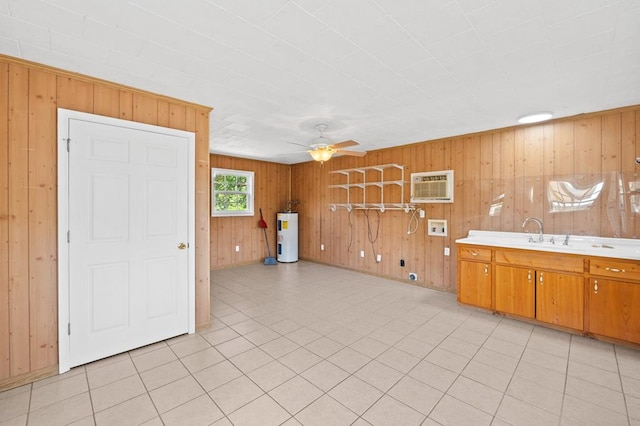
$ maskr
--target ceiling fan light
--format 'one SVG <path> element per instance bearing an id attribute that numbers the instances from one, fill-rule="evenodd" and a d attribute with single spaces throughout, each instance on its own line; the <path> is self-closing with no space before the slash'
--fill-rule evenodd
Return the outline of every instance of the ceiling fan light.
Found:
<path id="1" fill-rule="evenodd" d="M 538 112 L 530 114 L 518 118 L 518 122 L 522 124 L 526 124 L 535 123 L 547 120 L 553 117 L 553 114 L 550 112 Z"/>
<path id="2" fill-rule="evenodd" d="M 308 151 L 311 156 L 313 160 L 321 162 L 321 163 L 329 160 L 335 152 L 335 150 L 326 149 L 322 149 L 321 148 L 317 149 Z"/>

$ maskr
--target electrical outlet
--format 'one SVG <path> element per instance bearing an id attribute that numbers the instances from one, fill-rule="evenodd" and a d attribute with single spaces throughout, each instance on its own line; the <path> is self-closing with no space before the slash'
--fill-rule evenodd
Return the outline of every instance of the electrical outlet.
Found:
<path id="1" fill-rule="evenodd" d="M 421 209 L 420 208 L 419 213 L 420 218 L 425 218 L 426 214 L 425 210 Z"/>
<path id="2" fill-rule="evenodd" d="M 239 252 L 240 251 L 240 247 L 241 246 L 237 245 L 235 247 L 235 252 Z"/>
<path id="3" fill-rule="evenodd" d="M 363 258 L 365 257 L 365 253 L 364 250 L 361 250 L 360 253 L 360 257 Z"/>
<path id="4" fill-rule="evenodd" d="M 381 262 L 381 254 L 379 254 L 376 256 L 376 260 L 378 263 Z"/>
<path id="5" fill-rule="evenodd" d="M 403 267 L 405 266 L 405 261 L 406 260 L 402 259 L 400 261 L 400 266 Z"/>
<path id="6" fill-rule="evenodd" d="M 323 251 L 325 250 L 325 248 L 324 244 L 321 244 L 320 246 L 320 250 Z"/>
<path id="7" fill-rule="evenodd" d="M 444 247 L 444 255 L 446 256 L 450 256 L 450 248 L 448 247 Z"/>

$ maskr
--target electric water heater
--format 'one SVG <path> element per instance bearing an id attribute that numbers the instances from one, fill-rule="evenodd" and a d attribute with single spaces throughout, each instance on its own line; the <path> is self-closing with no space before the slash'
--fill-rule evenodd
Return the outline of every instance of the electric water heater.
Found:
<path id="1" fill-rule="evenodd" d="M 277 215 L 277 261 L 286 263 L 298 261 L 298 212 L 279 212 Z"/>

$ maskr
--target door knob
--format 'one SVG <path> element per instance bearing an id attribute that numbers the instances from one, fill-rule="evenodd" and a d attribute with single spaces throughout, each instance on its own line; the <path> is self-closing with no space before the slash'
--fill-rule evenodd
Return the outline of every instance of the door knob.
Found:
<path id="1" fill-rule="evenodd" d="M 178 249 L 183 250 L 187 248 L 187 244 L 183 242 L 182 242 L 178 244 Z"/>

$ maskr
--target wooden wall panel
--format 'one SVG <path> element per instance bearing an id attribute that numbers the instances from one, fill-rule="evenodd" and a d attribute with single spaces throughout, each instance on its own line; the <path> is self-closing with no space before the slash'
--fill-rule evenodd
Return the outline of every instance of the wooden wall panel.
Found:
<path id="1" fill-rule="evenodd" d="M 622 173 L 626 183 L 636 180 L 637 168 L 633 160 L 640 154 L 636 136 L 640 131 L 640 106 L 590 114 L 534 125 L 516 127 L 374 151 L 361 158 L 343 157 L 333 158 L 322 166 L 313 162 L 292 165 L 292 198 L 300 200 L 304 209 L 305 225 L 300 232 L 300 258 L 336 265 L 355 270 L 407 280 L 409 271 L 418 273 L 418 284 L 450 291 L 455 291 L 456 257 L 455 240 L 464 236 L 472 229 L 521 232 L 524 218 L 530 216 L 542 218 L 546 233 L 616 236 L 618 227 L 628 237 L 637 237 L 640 232 L 640 221 L 629 205 L 622 213 L 600 199 L 596 207 L 587 211 L 551 212 L 546 191 L 549 181 L 555 179 L 591 181 L 609 173 Z M 451 204 L 418 204 L 426 213 L 416 234 L 406 235 L 406 228 L 409 218 L 404 212 L 386 211 L 381 215 L 381 227 L 374 251 L 383 254 L 382 264 L 376 264 L 368 238 L 367 221 L 362 211 L 354 210 L 350 215 L 346 210 L 328 211 L 329 204 L 344 201 L 335 199 L 341 191 L 327 188 L 333 178 L 329 171 L 394 162 L 404 165 L 406 181 L 412 172 L 453 169 L 455 173 L 455 202 Z M 445 238 L 428 236 L 425 219 L 448 219 L 449 235 Z M 320 231 L 312 225 L 318 218 L 324 229 Z M 377 223 L 377 216 L 369 211 L 370 223 Z M 318 252 L 320 243 L 325 243 L 328 252 Z M 445 246 L 451 249 L 451 256 L 443 256 Z M 526 230 L 536 232 L 538 228 L 530 224 Z M 360 258 L 359 251 L 365 250 L 366 258 Z M 399 267 L 400 258 L 405 260 L 405 267 Z M 619 227 L 611 218 L 620 220 Z M 409 184 L 405 191 L 409 199 Z M 330 229 L 325 236 L 324 228 Z"/>
<path id="2" fill-rule="evenodd" d="M 94 106 L 93 113 L 99 115 L 116 118 L 120 118 L 120 92 L 116 88 L 97 85 L 93 85 L 93 102 Z"/>
<path id="3" fill-rule="evenodd" d="M 10 377 L 10 326 L 9 281 L 9 167 L 2 167 L 0 171 L 0 380 Z M 5 63 L 0 63 L 0 164 L 9 164 L 8 120 L 9 104 L 9 65 Z"/>
<path id="4" fill-rule="evenodd" d="M 165 101 L 157 101 L 157 125 L 165 127 L 169 127 L 170 121 L 169 102 Z"/>
<path id="5" fill-rule="evenodd" d="M 154 125 L 157 125 L 158 121 L 158 100 L 154 97 L 143 94 L 133 93 L 133 121 Z"/>
<path id="6" fill-rule="evenodd" d="M 210 181 L 209 152 L 209 111 L 195 108 L 176 105 L 172 103 L 169 108 L 170 112 L 169 125 L 175 128 L 195 132 L 196 136 L 196 190 L 195 209 L 195 245 L 196 315 L 196 328 L 201 329 L 209 327 L 210 323 L 210 258 L 209 254 L 210 246 L 210 193 L 209 189 Z"/>
<path id="7" fill-rule="evenodd" d="M 561 179 L 569 176 L 573 176 L 574 172 L 573 152 L 574 142 L 574 125 L 573 121 L 562 121 L 554 124 L 554 172 L 553 176 Z M 567 234 L 571 233 L 574 228 L 573 214 L 565 212 L 559 212 L 554 214 L 554 233 Z"/>
<path id="8" fill-rule="evenodd" d="M 621 114 L 614 114 L 602 116 L 601 139 L 602 137 L 602 153 L 601 164 L 602 178 L 607 186 L 603 194 L 602 198 L 606 200 L 614 199 L 619 194 L 619 190 L 617 186 L 611 188 L 610 184 L 617 182 L 618 175 L 622 170 L 621 153 L 622 137 Z M 622 236 L 622 218 L 620 213 L 619 204 L 615 202 L 602 202 L 597 206 L 600 210 L 601 224 L 600 234 Z"/>
<path id="9" fill-rule="evenodd" d="M 8 159 L 9 181 L 9 287 L 10 326 L 10 377 L 18 376 L 30 372 L 30 355 L 29 278 L 29 152 L 28 148 L 29 112 L 29 70 L 25 67 L 9 64 L 9 107 L 8 124 L 9 146 Z"/>
<path id="10" fill-rule="evenodd" d="M 186 109 L 183 105 L 169 104 L 169 127 L 177 129 L 181 129 L 186 130 Z"/>
<path id="11" fill-rule="evenodd" d="M 441 288 L 450 290 L 455 288 L 456 276 L 456 268 L 451 266 L 455 264 L 457 253 L 454 242 L 459 233 L 452 234 L 450 230 L 446 239 L 446 246 L 450 248 L 450 256 L 443 256 L 443 279 Z M 450 153 L 450 145 L 445 141 L 441 141 L 443 145 L 442 149 L 443 153 L 442 157 L 443 161 L 442 170 L 450 170 L 454 169 L 453 162 Z M 446 205 L 442 205 L 443 211 L 443 218 L 448 221 L 449 231 L 453 223 L 451 212 L 451 209 L 447 208 Z"/>
<path id="12" fill-rule="evenodd" d="M 462 211 L 463 229 L 478 229 L 480 225 L 481 192 L 480 188 L 481 174 L 481 162 L 482 158 L 481 153 L 481 145 L 479 136 L 462 138 L 462 153 L 463 160 L 462 173 L 463 184 Z"/>
<path id="13" fill-rule="evenodd" d="M 528 213 L 526 210 L 529 205 L 526 201 L 528 196 L 527 187 L 525 180 L 526 168 L 526 162 L 524 146 L 524 128 L 517 128 L 514 132 L 514 172 L 513 176 L 514 186 L 513 192 L 514 196 L 513 205 L 514 221 L 511 227 L 511 231 L 522 231 L 521 225 L 523 221 L 522 219 L 526 218 Z M 531 224 L 529 229 L 534 229 Z"/>
<path id="14" fill-rule="evenodd" d="M 636 135 L 640 133 L 640 127 L 636 133 L 636 125 L 640 125 L 640 111 L 631 111 L 623 111 L 621 115 L 621 171 L 625 184 L 625 191 L 629 191 L 629 183 L 637 179 L 636 173 L 637 167 L 634 160 L 640 153 L 636 151 Z M 631 204 L 631 198 L 629 202 L 625 203 L 625 210 L 623 214 L 623 220 L 621 220 L 621 237 L 630 238 L 639 238 L 640 232 L 636 232 L 636 227 L 640 225 L 640 220 L 633 212 Z"/>
<path id="15" fill-rule="evenodd" d="M 491 218 L 489 230 L 494 230 L 501 229 L 501 218 L 500 214 L 502 200 L 501 196 L 504 192 L 502 174 L 502 141 L 501 143 L 502 136 L 499 132 L 492 135 L 492 178 L 492 196 L 490 209 L 489 213 Z"/>
<path id="16" fill-rule="evenodd" d="M 543 126 L 526 127 L 522 133 L 523 137 L 523 151 L 522 166 L 524 187 L 523 194 L 523 217 L 532 217 L 543 218 L 545 207 L 545 200 L 543 196 L 546 188 L 543 184 L 544 174 L 544 154 L 542 150 L 544 141 Z"/>
<path id="17" fill-rule="evenodd" d="M 413 253 L 416 245 L 413 241 L 419 241 L 421 233 L 426 232 L 424 222 L 419 222 L 418 227 L 415 233 L 403 235 L 399 259 L 389 259 L 390 262 L 396 261 L 399 266 L 400 258 L 406 262 L 404 267 L 398 266 L 398 273 L 395 278 L 408 279 L 408 273 L 415 272 L 414 268 L 417 266 L 412 262 L 415 257 Z M 410 175 L 412 168 L 410 167 L 414 154 L 417 149 L 417 145 L 411 145 L 398 148 L 399 154 L 396 163 L 405 166 L 405 180 L 410 180 Z M 407 185 L 405 188 L 405 202 L 410 202 L 410 189 Z M 408 231 L 408 218 L 403 217 L 404 223 L 403 230 L 405 227 Z"/>
<path id="18" fill-rule="evenodd" d="M 134 106 L 133 93 L 126 91 L 119 91 L 119 118 L 126 120 L 133 120 L 134 115 L 133 110 L 134 112 Z"/>
<path id="19" fill-rule="evenodd" d="M 57 270 L 57 130 L 56 75 L 49 72 L 31 70 L 29 76 L 29 134 L 28 138 L 29 158 L 29 278 L 30 346 L 31 370 L 38 370 L 57 363 L 57 288 L 56 284 Z M 78 103 L 85 101 L 79 98 Z M 74 90 L 69 93 L 75 95 Z"/>
<path id="20" fill-rule="evenodd" d="M 601 176 L 602 158 L 601 157 L 602 147 L 601 143 L 602 139 L 601 127 L 602 117 L 598 116 L 594 116 L 575 121 L 574 130 L 574 135 L 575 139 L 574 148 L 574 174 L 577 180 L 581 183 L 580 187 L 587 187 L 592 185 L 601 180 Z M 574 213 L 574 233 L 581 234 L 585 234 L 592 233 L 596 235 L 601 235 L 601 217 L 599 204 L 602 200 L 602 196 L 595 205 L 599 207 L 580 211 Z"/>
<path id="21" fill-rule="evenodd" d="M 493 152 L 493 134 L 486 134 L 480 136 L 480 150 L 481 154 L 480 163 L 480 171 L 479 190 L 480 201 L 479 220 L 481 229 L 492 229 L 492 218 L 489 213 L 493 197 L 493 163 L 492 161 L 494 157 Z"/>
<path id="22" fill-rule="evenodd" d="M 136 119 L 147 123 L 189 130 L 196 132 L 196 327 L 201 328 L 209 325 L 209 108 L 203 107 L 51 68 L 6 57 L 0 57 L 0 178 L 0 264 L 4 265 L 0 270 L 0 390 L 12 387 L 54 374 L 57 370 L 57 173 L 57 107 L 131 120 Z"/>
<path id="23" fill-rule="evenodd" d="M 640 158 L 640 143 L 638 143 L 638 138 L 640 138 L 640 109 L 635 114 L 635 139 L 634 137 L 635 145 L 635 159 Z M 635 219 L 635 224 L 633 238 L 640 238 L 640 217 L 636 212 Z M 640 179 L 634 175 L 637 183 L 640 187 Z M 638 207 L 638 211 L 640 211 L 640 199 L 637 200 Z M 640 197 L 640 193 L 636 194 Z M 636 171 L 638 166 L 636 164 Z M 630 159 L 626 161 L 630 161 Z"/>
<path id="24" fill-rule="evenodd" d="M 515 165 L 515 133 L 512 129 L 500 133 L 500 149 L 501 155 L 500 159 L 501 167 L 501 174 L 502 180 L 500 185 L 501 189 L 501 207 L 499 215 L 500 219 L 500 227 L 495 230 L 511 231 L 515 231 L 515 224 L 514 226 L 515 215 L 514 206 L 516 198 Z"/>
<path id="25" fill-rule="evenodd" d="M 278 212 L 285 211 L 289 198 L 290 166 L 282 164 L 211 154 L 210 159 L 210 167 L 250 171 L 254 171 L 255 196 L 254 203 L 255 215 L 251 217 L 210 217 L 210 205 L 207 210 L 210 227 L 210 259 L 211 269 L 217 269 L 234 265 L 259 262 L 263 261 L 267 254 L 264 232 L 258 225 L 260 215 L 258 209 L 262 208 L 264 218 L 268 226 L 267 235 L 272 257 L 276 257 L 276 216 Z M 314 241 L 318 241 L 320 237 L 315 228 L 320 225 L 317 217 L 308 223 L 303 211 L 309 207 L 306 203 L 296 207 L 299 214 L 299 229 L 304 229 L 314 236 Z M 235 245 L 240 246 L 240 252 L 235 251 Z M 300 239 L 301 248 L 305 243 L 304 239 Z M 312 246 L 306 246 L 305 251 L 311 250 Z M 207 170 L 209 180 L 211 170 Z M 295 204 L 291 210 L 296 211 Z M 315 211 L 315 207 L 309 211 Z"/>
<path id="26" fill-rule="evenodd" d="M 57 89 L 55 92 L 57 97 L 58 107 L 78 111 L 93 111 L 94 109 L 93 105 L 94 91 L 94 85 L 89 82 L 80 80 L 66 76 L 59 76 L 57 79 Z"/>
<path id="27" fill-rule="evenodd" d="M 555 216 L 557 215 L 551 213 L 550 207 L 547 194 L 544 188 L 547 188 L 549 183 L 553 179 L 554 173 L 554 164 L 555 148 L 554 143 L 555 133 L 553 124 L 545 124 L 542 126 L 543 138 L 541 147 L 543 159 L 542 180 L 543 185 L 542 196 L 542 200 L 544 204 L 544 210 L 542 214 L 542 217 L 546 232 L 555 233 Z"/>

